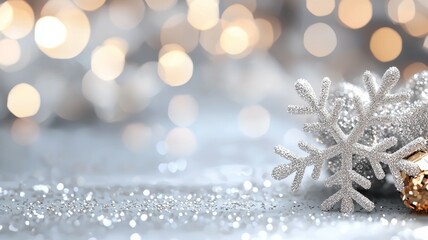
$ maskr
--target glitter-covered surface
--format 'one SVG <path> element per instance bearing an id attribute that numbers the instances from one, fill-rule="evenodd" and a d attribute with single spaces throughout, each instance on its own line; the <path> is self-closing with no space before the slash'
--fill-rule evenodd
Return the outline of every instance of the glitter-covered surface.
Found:
<path id="1" fill-rule="evenodd" d="M 30 186 L 6 187 L 1 189 L 0 222 L 1 238 L 20 239 L 31 236 L 37 239 L 138 239 L 154 238 L 173 239 L 212 239 L 216 238 L 249 239 L 279 239 L 283 237 L 307 239 L 329 235 L 329 239 L 340 239 L 351 235 L 355 238 L 380 237 L 387 239 L 394 237 L 401 239 L 411 239 L 419 237 L 420 227 L 427 223 L 425 216 L 412 213 L 402 205 L 397 192 L 391 192 L 385 195 L 379 194 L 372 196 L 377 206 L 372 213 L 361 211 L 351 215 L 342 214 L 338 212 L 323 212 L 318 210 L 319 200 L 329 194 L 317 186 L 312 186 L 306 194 L 291 194 L 283 184 L 272 184 L 268 179 L 259 183 L 255 181 L 247 181 L 233 186 L 221 185 L 187 186 L 173 187 L 166 185 L 111 187 L 77 187 L 60 183 L 48 185 L 39 184 Z"/>

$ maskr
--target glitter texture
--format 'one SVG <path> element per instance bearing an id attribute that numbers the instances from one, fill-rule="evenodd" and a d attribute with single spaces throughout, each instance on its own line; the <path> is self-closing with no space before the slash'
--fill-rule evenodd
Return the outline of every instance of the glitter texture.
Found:
<path id="1" fill-rule="evenodd" d="M 380 140 L 379 143 L 368 146 L 358 142 L 369 126 L 393 122 L 395 117 L 391 115 L 380 115 L 376 113 L 380 107 L 405 101 L 410 98 L 410 94 L 406 92 L 395 94 L 389 93 L 399 80 L 400 76 L 397 68 L 391 67 L 384 74 L 380 86 L 376 86 L 375 77 L 368 71 L 363 74 L 363 81 L 368 94 L 368 103 L 363 103 L 361 96 L 354 96 L 353 100 L 358 121 L 353 129 L 347 135 L 337 124 L 344 103 L 343 99 L 336 99 L 330 112 L 326 107 L 331 81 L 327 78 L 323 79 L 321 93 L 318 99 L 310 84 L 305 80 L 301 79 L 296 82 L 295 87 L 299 96 L 307 102 L 309 106 L 289 106 L 288 110 L 292 114 L 314 114 L 318 116 L 319 122 L 305 124 L 304 131 L 317 132 L 328 129 L 329 133 L 334 140 L 336 144 L 320 150 L 307 143 L 300 142 L 298 147 L 310 155 L 303 157 L 299 157 L 280 145 L 275 148 L 275 152 L 292 162 L 288 164 L 283 164 L 273 169 L 272 176 L 278 180 L 283 179 L 296 172 L 291 190 L 296 191 L 301 183 L 306 167 L 315 166 L 311 177 L 318 180 L 323 162 L 333 157 L 340 156 L 341 162 L 340 169 L 326 180 L 326 187 L 338 186 L 339 190 L 321 204 L 321 210 L 330 210 L 336 203 L 341 202 L 341 212 L 350 213 L 354 211 L 354 201 L 368 211 L 374 210 L 374 203 L 354 189 L 353 182 L 368 190 L 371 186 L 370 181 L 352 169 L 352 158 L 354 154 L 367 158 L 374 172 L 376 178 L 381 179 L 385 177 L 385 173 L 381 166 L 381 162 L 389 167 L 397 189 L 401 191 L 404 187 L 400 172 L 403 171 L 409 175 L 414 175 L 418 173 L 418 165 L 403 159 L 412 153 L 425 148 L 425 139 L 417 138 L 393 153 L 385 151 L 397 144 L 397 139 L 393 137 Z"/>
<path id="2" fill-rule="evenodd" d="M 406 233 L 406 224 L 420 226 L 418 216 L 411 215 L 401 204 L 399 197 L 383 198 L 378 202 L 373 214 L 368 215 L 363 213 L 348 215 L 335 212 L 327 212 L 314 211 L 319 203 L 320 198 L 326 197 L 329 193 L 315 184 L 309 187 L 309 193 L 296 195 L 294 199 L 287 197 L 292 194 L 289 190 L 284 191 L 284 184 L 278 183 L 268 187 L 259 180 L 246 180 L 232 184 L 216 184 L 200 186 L 143 185 L 135 186 L 82 186 L 63 183 L 24 185 L 0 188 L 0 239 L 131 239 L 130 237 L 139 235 L 143 239 L 168 239 L 172 238 L 185 239 L 192 239 L 195 233 L 202 238 L 208 235 L 212 237 L 238 239 L 242 235 L 248 235 L 250 240 L 262 233 L 267 239 L 276 234 L 285 234 L 301 239 L 301 232 L 311 225 L 311 232 L 304 237 L 326 236 L 329 231 L 341 226 L 351 226 L 350 230 L 342 233 L 344 238 L 350 234 L 365 237 L 363 229 L 373 229 L 365 238 L 372 236 L 381 229 L 383 235 L 391 237 L 395 234 Z M 64 186 L 58 189 L 57 185 Z"/>
<path id="3" fill-rule="evenodd" d="M 397 137 L 397 144 L 387 151 L 395 151 L 402 147 L 413 140 L 421 136 L 428 136 L 428 96 L 428 71 L 423 71 L 414 75 L 401 90 L 410 93 L 410 100 L 394 104 L 388 104 L 379 108 L 375 114 L 380 115 L 391 115 L 395 117 L 397 121 L 389 123 L 375 125 L 367 127 L 363 135 L 358 142 L 364 145 L 378 144 L 381 139 L 392 137 Z M 336 99 L 343 99 L 344 103 L 337 124 L 345 134 L 349 134 L 356 125 L 358 120 L 354 103 L 352 100 L 355 96 L 359 96 L 365 101 L 367 101 L 368 95 L 364 93 L 362 89 L 350 83 L 346 82 L 340 84 L 330 95 L 328 99 L 329 105 L 332 105 Z M 385 183 L 384 179 L 380 180 L 376 178 L 367 158 L 353 154 L 352 168 L 358 173 L 371 181 L 372 187 L 380 187 Z M 327 130 L 315 133 L 317 141 L 327 146 L 335 145 L 336 143 Z M 341 164 L 340 157 L 334 157 L 328 160 L 327 168 L 334 174 L 340 169 Z M 383 170 L 388 172 L 386 166 L 382 164 Z"/>

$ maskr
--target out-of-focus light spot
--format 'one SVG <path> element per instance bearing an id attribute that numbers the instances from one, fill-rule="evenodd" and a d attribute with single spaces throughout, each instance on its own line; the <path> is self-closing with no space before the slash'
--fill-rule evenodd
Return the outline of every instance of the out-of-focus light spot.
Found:
<path id="1" fill-rule="evenodd" d="M 65 39 L 66 41 L 67 30 L 65 26 L 58 18 L 50 16 L 40 18 L 36 23 L 35 28 L 35 42 L 40 46 L 46 48 L 54 48 L 64 43 Z"/>
<path id="2" fill-rule="evenodd" d="M 419 62 L 414 62 L 406 67 L 403 72 L 403 78 L 406 80 L 410 79 L 413 75 L 417 73 L 422 71 L 426 71 L 428 70 L 428 66 L 423 63 Z"/>
<path id="3" fill-rule="evenodd" d="M 247 32 L 242 29 L 241 27 L 237 26 L 230 26 L 230 27 L 225 28 L 220 37 L 220 45 L 223 50 L 227 53 L 231 55 L 237 55 L 243 53 L 249 46 L 250 41 Z"/>
<path id="4" fill-rule="evenodd" d="M 21 48 L 19 44 L 16 40 L 8 39 L 4 39 L 0 40 L 0 65 L 5 66 L 10 66 L 15 64 L 20 60 L 21 54 Z"/>
<path id="5" fill-rule="evenodd" d="M 114 25 L 122 29 L 128 30 L 136 27 L 140 23 L 144 16 L 145 6 L 143 0 L 113 0 L 110 4 L 109 8 L 109 12 L 110 18 Z"/>
<path id="6" fill-rule="evenodd" d="M 178 0 L 146 0 L 146 3 L 152 10 L 157 11 L 164 11 L 169 9 L 176 5 L 177 1 Z"/>
<path id="7" fill-rule="evenodd" d="M 313 15 L 318 16 L 324 16 L 328 15 L 333 12 L 333 11 L 335 7 L 335 0 L 306 0 L 306 6 L 310 13 L 311 12 Z"/>
<path id="8" fill-rule="evenodd" d="M 10 112 L 19 118 L 30 117 L 36 114 L 40 107 L 40 95 L 38 91 L 32 86 L 26 83 L 22 83 L 13 87 L 9 92 L 7 102 L 7 106 Z"/>
<path id="9" fill-rule="evenodd" d="M 227 23 L 226 29 L 233 26 L 237 26 L 243 30 L 247 33 L 249 42 L 248 47 L 246 50 L 252 50 L 249 48 L 253 48 L 258 42 L 260 38 L 260 35 L 258 27 L 254 19 L 240 19 L 235 21 L 228 24 Z"/>
<path id="10" fill-rule="evenodd" d="M 108 39 L 103 42 L 103 45 L 111 45 L 116 47 L 121 50 L 123 54 L 127 54 L 129 46 L 127 41 L 125 39 L 117 37 L 113 37 Z"/>
<path id="11" fill-rule="evenodd" d="M 178 51 L 185 52 L 186 50 L 181 46 L 177 44 L 166 44 L 168 45 L 164 45 L 159 51 L 159 55 L 158 53 L 159 58 L 166 54 L 167 53 L 173 51 Z"/>
<path id="12" fill-rule="evenodd" d="M 418 0 L 418 2 L 426 8 L 428 8 L 428 1 L 424 0 Z"/>
<path id="13" fill-rule="evenodd" d="M 123 52 L 118 47 L 111 45 L 105 45 L 98 47 L 93 51 L 91 61 L 91 68 L 93 73 L 101 79 L 108 81 L 117 78 L 122 72 L 124 68 L 125 60 L 125 56 Z"/>
<path id="14" fill-rule="evenodd" d="M 124 145 L 130 150 L 136 152 L 140 152 L 150 141 L 152 134 L 151 129 L 145 125 L 141 123 L 134 123 L 127 125 L 124 129 L 122 135 L 122 140 Z"/>
<path id="15" fill-rule="evenodd" d="M 425 36 L 428 32 L 428 16 L 425 14 L 417 11 L 413 19 L 409 21 L 404 24 L 405 28 L 406 31 L 411 35 L 415 37 L 420 37 Z"/>
<path id="16" fill-rule="evenodd" d="M 1 4 L 0 5 L 0 31 L 1 31 L 7 28 L 11 23 L 13 19 L 13 9 L 11 5 L 7 1 Z"/>
<path id="17" fill-rule="evenodd" d="M 175 124 L 181 127 L 187 127 L 191 125 L 196 119 L 198 115 L 198 104 L 192 96 L 188 95 L 177 95 L 172 98 L 169 104 L 168 111 L 168 115 L 171 121 Z"/>
<path id="18" fill-rule="evenodd" d="M 141 236 L 137 233 L 133 233 L 132 235 L 131 233 L 130 240 L 141 240 Z"/>
<path id="19" fill-rule="evenodd" d="M 159 60 L 158 69 L 158 73 L 161 79 L 167 84 L 171 86 L 179 86 L 183 85 L 188 82 L 191 78 L 193 74 L 193 63 L 191 59 L 185 52 L 177 50 L 171 50 L 160 56 Z"/>
<path id="20" fill-rule="evenodd" d="M 199 33 L 195 28 L 191 26 L 187 20 L 185 15 L 181 14 L 177 14 L 169 18 L 165 22 L 162 27 L 160 37 L 162 45 L 173 44 L 177 44 L 183 47 L 187 51 L 185 52 L 190 52 L 196 48 L 198 44 Z"/>
<path id="21" fill-rule="evenodd" d="M 401 23 L 405 23 L 411 20 L 415 17 L 416 11 L 414 0 L 389 0 L 387 8 L 389 17 L 395 22 Z"/>
<path id="22" fill-rule="evenodd" d="M 30 33 L 34 24 L 34 13 L 31 7 L 27 2 L 20 0 L 15 0 L 13 1 L 7 1 L 7 5 L 1 14 L 5 12 L 6 16 L 0 16 L 0 18 L 5 20 L 3 24 L 5 28 L 2 31 L 4 35 L 10 38 L 15 39 L 19 39 L 24 37 Z M 10 8 L 12 8 L 12 19 L 10 19 Z M 5 2 L 2 6 L 6 4 Z"/>
<path id="23" fill-rule="evenodd" d="M 227 22 L 232 22 L 239 19 L 253 19 L 253 15 L 251 11 L 249 9 L 244 6 L 240 4 L 233 4 L 223 11 L 221 19 Z"/>
<path id="24" fill-rule="evenodd" d="M 341 22 L 348 27 L 354 29 L 358 29 L 363 27 L 371 20 L 373 12 L 371 0 L 360 0 L 356 1 L 352 0 L 343 0 L 339 2 L 338 12 L 338 16 Z"/>
<path id="25" fill-rule="evenodd" d="M 187 128 L 173 128 L 168 134 L 165 140 L 166 145 L 168 150 L 168 153 L 174 156 L 180 157 L 189 156 L 193 154 L 196 150 L 197 146 L 197 143 L 196 138 L 191 130 Z"/>
<path id="26" fill-rule="evenodd" d="M 257 105 L 252 105 L 254 106 L 249 106 L 244 108 L 240 111 L 238 119 L 239 129 L 247 136 L 252 138 L 256 138 L 261 136 L 265 134 L 268 130 L 270 125 L 270 116 L 266 109 L 261 106 Z"/>
<path id="27" fill-rule="evenodd" d="M 257 6 L 257 0 L 221 0 L 223 6 L 230 6 L 236 4 L 238 4 L 243 6 L 249 10 L 249 11 L 253 12 L 256 10 Z"/>
<path id="28" fill-rule="evenodd" d="M 25 118 L 21 119 L 15 119 L 11 127 L 11 135 L 14 142 L 21 145 L 29 145 L 33 143 L 38 139 L 39 133 L 39 128 L 38 123 L 33 120 L 28 118 Z"/>
<path id="29" fill-rule="evenodd" d="M 219 40 L 223 30 L 222 25 L 223 24 L 219 21 L 214 27 L 208 30 L 201 32 L 200 36 L 200 40 L 199 40 L 202 47 L 209 53 L 213 55 L 219 55 L 224 53 L 223 49 L 220 47 Z"/>
<path id="30" fill-rule="evenodd" d="M 264 19 L 255 19 L 255 24 L 257 25 L 259 33 L 259 41 L 258 39 L 257 47 L 264 49 L 269 49 L 272 45 L 274 42 L 274 30 L 271 23 L 268 20 Z"/>
<path id="31" fill-rule="evenodd" d="M 126 113 L 137 113 L 142 111 L 148 106 L 150 102 L 150 98 L 156 95 L 161 90 L 162 84 L 157 72 L 157 62 L 148 62 L 139 68 L 128 66 L 126 67 L 124 72 L 118 80 L 121 84 L 119 103 L 120 108 Z"/>
<path id="32" fill-rule="evenodd" d="M 192 26 L 199 30 L 206 30 L 211 28 L 216 25 L 219 19 L 219 5 L 218 0 L 193 0 L 189 2 L 189 7 L 188 12 L 187 19 Z"/>
<path id="33" fill-rule="evenodd" d="M 304 45 L 306 50 L 313 55 L 317 57 L 323 57 L 331 54 L 336 47 L 337 41 L 336 35 L 333 29 L 328 25 L 324 23 L 317 23 L 312 25 L 307 28 L 304 34 Z"/>
<path id="34" fill-rule="evenodd" d="M 393 28 L 384 27 L 375 31 L 371 37 L 370 44 L 370 49 L 373 54 L 379 61 L 384 62 L 388 62 L 393 60 L 397 58 L 400 54 L 402 50 L 402 40 L 400 36 Z"/>
<path id="35" fill-rule="evenodd" d="M 423 48 L 425 48 L 425 50 L 428 50 L 428 36 L 426 36 L 423 44 Z"/>
<path id="36" fill-rule="evenodd" d="M 140 89 L 141 89 L 141 94 L 150 98 L 151 97 L 155 96 L 162 90 L 163 84 L 162 84 L 158 74 L 158 63 L 156 62 L 145 62 L 137 71 L 133 79 L 133 83 L 135 83 L 134 87 Z"/>
<path id="37" fill-rule="evenodd" d="M 89 40 L 91 31 L 89 21 L 84 12 L 76 7 L 72 3 L 65 1 L 51 0 L 46 3 L 41 12 L 41 16 L 54 16 L 65 26 L 67 34 L 64 42 L 56 47 L 52 48 L 48 48 L 38 45 L 42 52 L 52 58 L 61 59 L 68 59 L 73 58 L 82 52 Z"/>
<path id="38" fill-rule="evenodd" d="M 115 81 L 107 81 L 103 80 L 95 75 L 92 71 L 88 71 L 84 76 L 82 80 L 82 92 L 85 98 L 95 105 L 95 106 L 107 109 L 111 108 L 116 102 L 118 95 L 119 87 Z"/>
<path id="39" fill-rule="evenodd" d="M 105 0 L 89 0 L 91 1 L 85 0 L 73 0 L 76 5 L 83 10 L 88 11 L 92 11 L 96 10 L 102 6 L 105 2 Z"/>

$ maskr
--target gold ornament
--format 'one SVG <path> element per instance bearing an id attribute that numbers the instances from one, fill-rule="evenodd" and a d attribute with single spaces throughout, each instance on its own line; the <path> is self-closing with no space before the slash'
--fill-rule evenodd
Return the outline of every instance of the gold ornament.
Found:
<path id="1" fill-rule="evenodd" d="M 407 159 L 417 164 L 420 169 L 420 171 L 417 175 L 413 176 L 409 176 L 404 173 L 402 175 L 404 182 L 404 188 L 401 193 L 401 197 L 405 205 L 410 208 L 417 211 L 428 212 L 428 152 L 424 151 L 418 151 L 407 157 Z"/>

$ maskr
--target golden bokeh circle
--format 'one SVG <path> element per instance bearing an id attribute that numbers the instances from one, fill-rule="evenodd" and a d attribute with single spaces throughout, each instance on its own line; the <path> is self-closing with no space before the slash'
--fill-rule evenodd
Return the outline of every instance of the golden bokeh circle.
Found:
<path id="1" fill-rule="evenodd" d="M 306 50 L 313 55 L 317 57 L 323 57 L 327 56 L 333 52 L 336 47 L 337 43 L 337 39 L 335 31 L 328 25 L 324 23 L 315 23 L 307 28 L 304 34 L 304 38 L 303 42 Z"/>
<path id="2" fill-rule="evenodd" d="M 372 53 L 379 61 L 384 62 L 388 62 L 393 60 L 397 58 L 400 54 L 402 50 L 402 39 L 400 35 L 393 29 L 388 27 L 384 27 L 375 31 L 371 37 L 370 44 L 370 49 Z"/>
<path id="3" fill-rule="evenodd" d="M 346 26 L 352 29 L 358 29 L 363 27 L 371 20 L 373 13 L 373 9 L 372 4 L 370 0 L 341 0 L 338 7 L 338 16 L 341 22 Z"/>
<path id="4" fill-rule="evenodd" d="M 35 115 L 39 111 L 41 100 L 39 92 L 34 87 L 29 84 L 25 83 L 21 83 L 13 87 L 10 91 L 8 95 L 7 102 L 7 107 L 12 114 L 19 118 L 30 117 Z"/>

